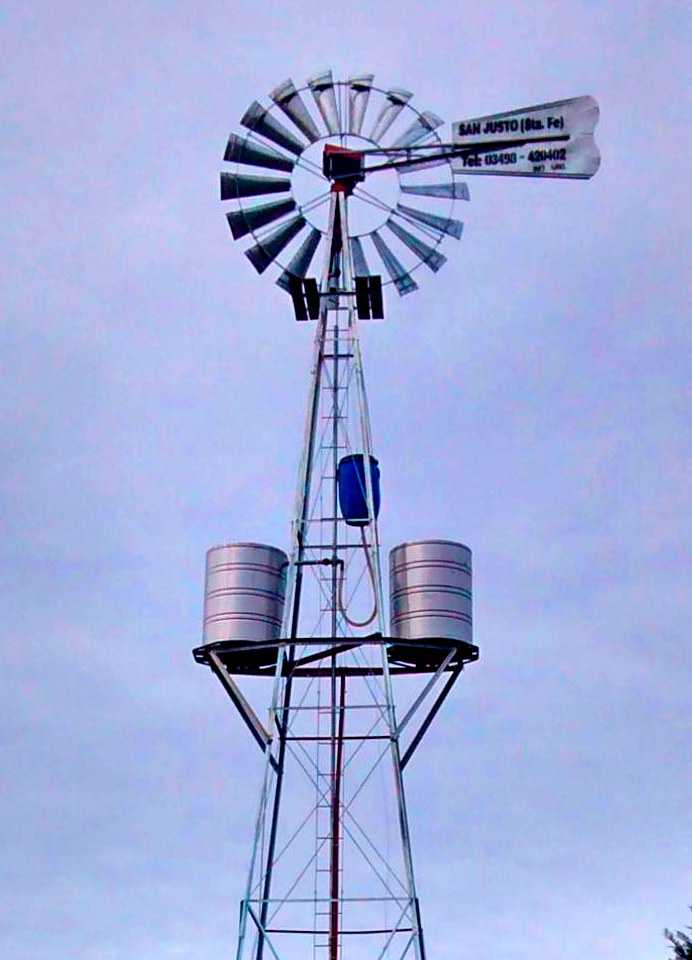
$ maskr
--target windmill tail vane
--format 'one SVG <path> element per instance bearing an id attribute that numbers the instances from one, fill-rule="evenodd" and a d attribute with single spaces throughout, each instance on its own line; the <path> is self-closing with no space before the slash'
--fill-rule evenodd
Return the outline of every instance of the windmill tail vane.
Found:
<path id="1" fill-rule="evenodd" d="M 472 638 L 472 551 L 459 540 L 435 538 L 403 542 L 389 551 L 387 605 L 378 523 L 385 490 L 374 446 L 357 323 L 383 319 L 386 287 L 403 296 L 419 288 L 413 275 L 423 267 L 435 274 L 448 260 L 439 247 L 463 233 L 456 206 L 470 199 L 465 176 L 481 174 L 586 179 L 595 173 L 600 159 L 592 137 L 599 110 L 589 96 L 454 123 L 449 141 L 438 136 L 442 121 L 435 113 L 415 110 L 409 90 L 375 87 L 371 73 L 337 81 L 325 70 L 299 89 L 288 79 L 269 93 L 269 107 L 253 102 L 240 121 L 247 133 L 230 135 L 223 159 L 235 168 L 221 174 L 221 196 L 234 240 L 251 237 L 246 255 L 259 274 L 278 267 L 276 283 L 290 295 L 296 320 L 317 322 L 288 554 L 277 547 L 251 542 L 225 542 L 206 552 L 203 644 L 193 650 L 195 661 L 212 669 L 259 748 L 261 772 L 251 854 L 239 917 L 237 958 L 285 960 L 307 957 L 346 960 L 350 957 L 426 960 L 425 944 L 414 870 L 404 773 L 461 672 L 480 655 Z M 321 275 L 308 276 L 320 253 Z"/>

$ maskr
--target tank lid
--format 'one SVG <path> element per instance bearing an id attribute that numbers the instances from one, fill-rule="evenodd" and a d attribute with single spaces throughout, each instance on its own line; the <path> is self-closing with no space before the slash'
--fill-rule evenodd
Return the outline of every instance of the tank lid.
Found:
<path id="1" fill-rule="evenodd" d="M 432 544 L 443 544 L 457 547 L 461 547 L 471 552 L 471 548 L 466 544 L 459 541 L 454 541 L 442 539 L 422 539 L 420 540 L 408 541 L 398 544 L 390 550 L 390 555 L 396 551 L 407 547 Z"/>
<path id="2" fill-rule="evenodd" d="M 279 548 L 270 545 L 254 542 L 232 542 L 228 543 L 224 543 L 216 544 L 208 549 L 207 553 L 212 550 L 236 547 L 251 547 L 268 550 L 282 554 L 285 552 Z"/>

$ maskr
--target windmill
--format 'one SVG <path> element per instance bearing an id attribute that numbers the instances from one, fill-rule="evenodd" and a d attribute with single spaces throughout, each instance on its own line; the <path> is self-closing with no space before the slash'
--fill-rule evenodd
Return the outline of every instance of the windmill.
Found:
<path id="1" fill-rule="evenodd" d="M 485 174 L 586 179 L 595 173 L 600 159 L 592 137 L 599 110 L 591 97 L 581 97 L 454 123 L 449 142 L 438 136 L 443 121 L 432 112 L 415 110 L 409 90 L 375 88 L 371 74 L 340 82 L 324 71 L 299 89 L 288 79 L 269 94 L 268 108 L 254 101 L 240 121 L 247 133 L 230 135 L 224 159 L 234 168 L 221 174 L 221 194 L 233 239 L 251 238 L 245 254 L 259 274 L 275 268 L 278 285 L 289 293 L 297 321 L 317 323 L 289 552 L 257 543 L 225 543 L 207 552 L 203 645 L 193 650 L 195 659 L 213 670 L 262 752 L 263 766 L 248 877 L 240 911 L 237 959 L 288 958 L 426 958 L 404 788 L 405 769 L 462 670 L 478 659 L 471 619 L 471 550 L 460 542 L 443 539 L 403 542 L 389 556 L 389 611 L 385 605 L 378 524 L 381 499 L 379 463 L 374 449 L 357 324 L 383 318 L 386 287 L 403 297 L 416 290 L 420 268 L 436 272 L 447 262 L 440 245 L 463 234 L 457 206 L 470 198 L 464 177 Z M 267 721 L 260 719 L 242 686 L 263 677 L 271 689 Z M 321 276 L 309 276 L 313 262 L 321 263 Z"/>

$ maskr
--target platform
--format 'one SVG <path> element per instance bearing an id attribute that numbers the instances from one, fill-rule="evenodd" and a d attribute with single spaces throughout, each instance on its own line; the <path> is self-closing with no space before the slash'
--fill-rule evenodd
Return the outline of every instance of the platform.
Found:
<path id="1" fill-rule="evenodd" d="M 278 650 L 289 648 L 282 672 L 286 676 L 302 677 L 341 676 L 376 676 L 382 674 L 382 666 L 360 666 L 337 663 L 334 670 L 330 661 L 343 653 L 367 645 L 386 646 L 390 675 L 430 673 L 437 671 L 453 650 L 453 654 L 444 671 L 453 671 L 479 659 L 479 650 L 477 646 L 458 640 L 446 638 L 428 638 L 424 640 L 403 640 L 375 633 L 363 637 L 347 638 L 299 638 L 268 641 L 220 641 L 195 648 L 192 655 L 197 662 L 211 667 L 210 653 L 214 651 L 230 675 L 275 676 Z M 305 653 L 305 647 L 314 647 L 314 653 Z M 296 658 L 295 649 L 301 649 L 301 655 Z"/>

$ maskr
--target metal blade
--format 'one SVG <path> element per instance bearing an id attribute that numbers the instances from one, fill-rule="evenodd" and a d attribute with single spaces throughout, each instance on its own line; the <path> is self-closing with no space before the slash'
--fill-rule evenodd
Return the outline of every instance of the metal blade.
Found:
<path id="1" fill-rule="evenodd" d="M 380 111 L 371 132 L 369 139 L 379 142 L 413 94 L 409 91 L 398 89 L 391 89 L 386 94 L 387 100 Z"/>
<path id="2" fill-rule="evenodd" d="M 376 230 L 370 234 L 384 265 L 395 285 L 400 297 L 418 289 L 418 285 L 405 270 L 402 265 Z"/>
<path id="3" fill-rule="evenodd" d="M 229 200 L 274 193 L 290 191 L 291 184 L 290 180 L 228 173 L 221 172 L 221 200 Z"/>
<path id="4" fill-rule="evenodd" d="M 292 121 L 310 142 L 314 142 L 320 138 L 320 133 L 308 111 L 300 95 L 291 79 L 287 79 L 268 95 Z"/>
<path id="5" fill-rule="evenodd" d="M 278 255 L 302 229 L 306 222 L 302 216 L 298 215 L 246 251 L 245 254 L 260 275 L 275 260 Z"/>
<path id="6" fill-rule="evenodd" d="M 412 123 L 409 127 L 392 145 L 394 147 L 408 147 L 417 143 L 437 128 L 442 125 L 443 120 L 435 114 L 430 111 L 426 111 Z"/>
<path id="7" fill-rule="evenodd" d="M 354 276 L 359 277 L 367 277 L 371 275 L 365 256 L 362 244 L 359 237 L 350 237 L 350 243 L 354 269 Z"/>
<path id="8" fill-rule="evenodd" d="M 313 94 L 315 101 L 329 133 L 337 134 L 340 130 L 339 116 L 335 93 L 332 71 L 328 70 L 309 78 L 307 82 Z"/>
<path id="9" fill-rule="evenodd" d="M 234 239 L 238 239 L 257 229 L 278 219 L 296 208 L 296 203 L 292 199 L 283 201 L 269 203 L 248 209 L 230 212 L 226 214 Z"/>
<path id="10" fill-rule="evenodd" d="M 348 122 L 348 131 L 354 135 L 360 135 L 374 77 L 371 73 L 350 78 L 348 84 L 349 93 L 348 108 L 349 117 Z"/>
<path id="11" fill-rule="evenodd" d="M 407 231 L 397 223 L 390 217 L 385 225 L 415 254 L 434 272 L 437 272 L 444 264 L 447 260 L 446 257 L 424 242 Z"/>
<path id="12" fill-rule="evenodd" d="M 463 223 L 455 219 L 442 217 L 411 208 L 402 204 L 397 204 L 397 211 L 402 214 L 429 226 L 442 233 L 445 233 L 458 239 L 462 236 Z"/>
<path id="13" fill-rule="evenodd" d="M 285 290 L 289 290 L 289 276 L 296 276 L 301 278 L 305 277 L 309 268 L 315 252 L 319 244 L 321 237 L 320 231 L 312 227 L 310 232 L 298 249 L 285 270 L 277 280 L 277 284 Z"/>
<path id="14" fill-rule="evenodd" d="M 263 136 L 298 156 L 304 151 L 304 146 L 277 120 L 268 113 L 256 100 L 248 109 L 240 122 L 244 126 L 254 132 Z"/>
<path id="15" fill-rule="evenodd" d="M 224 161 L 235 162 L 288 172 L 292 171 L 294 167 L 294 162 L 270 148 L 258 143 L 253 143 L 232 133 L 229 137 L 224 157 Z"/>
<path id="16" fill-rule="evenodd" d="M 401 185 L 401 191 L 408 194 L 422 196 L 441 197 L 439 198 L 470 200 L 470 196 L 467 184 L 462 182 L 453 182 L 433 185 L 411 186 Z"/>

